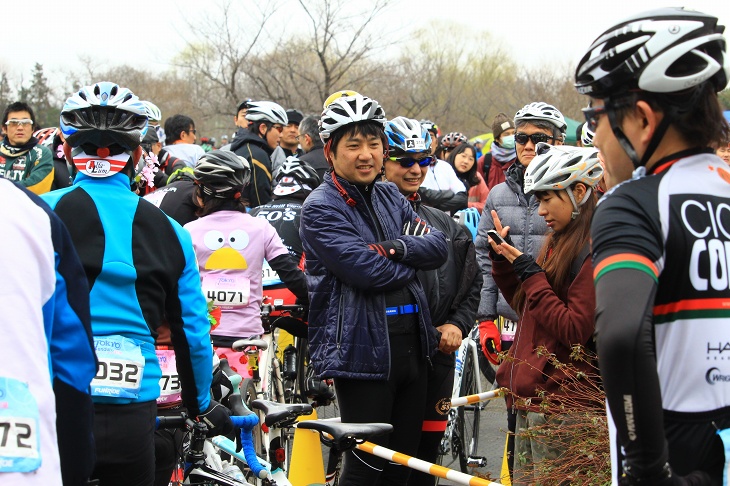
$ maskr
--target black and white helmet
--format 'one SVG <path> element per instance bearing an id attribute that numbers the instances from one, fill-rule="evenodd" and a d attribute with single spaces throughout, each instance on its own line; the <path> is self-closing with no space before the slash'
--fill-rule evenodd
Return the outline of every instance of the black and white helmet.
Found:
<path id="1" fill-rule="evenodd" d="M 323 142 L 327 142 L 331 135 L 340 128 L 350 124 L 372 120 L 382 124 L 384 128 L 386 123 L 385 113 L 383 109 L 377 101 L 357 93 L 351 96 L 345 96 L 337 98 L 327 105 L 322 114 L 319 121 L 319 128 L 320 136 Z"/>
<path id="2" fill-rule="evenodd" d="M 250 121 L 267 121 L 271 123 L 277 123 L 286 126 L 288 123 L 288 118 L 284 109 L 277 103 L 270 101 L 249 101 L 245 118 Z"/>
<path id="3" fill-rule="evenodd" d="M 595 134 L 589 127 L 588 121 L 582 125 L 581 134 L 581 142 L 584 147 L 593 147 L 593 139 Z"/>
<path id="4" fill-rule="evenodd" d="M 276 196 L 288 196 L 294 194 L 299 193 L 305 196 L 312 192 L 320 183 L 320 179 L 315 169 L 309 165 L 301 161 L 295 156 L 289 156 L 277 172 L 274 178 L 274 187 L 273 194 Z"/>
<path id="5" fill-rule="evenodd" d="M 594 41 L 576 67 L 575 86 L 579 92 L 595 98 L 603 98 L 637 89 L 655 93 L 672 93 L 682 91 L 707 81 L 711 82 L 718 93 L 726 86 L 730 75 L 730 64 L 726 55 L 726 42 L 723 36 L 724 26 L 717 25 L 718 19 L 710 15 L 681 8 L 664 8 L 642 13 L 622 21 L 606 31 Z"/>
<path id="6" fill-rule="evenodd" d="M 517 126 L 519 121 L 545 121 L 554 125 L 564 134 L 567 128 L 567 124 L 561 112 L 556 108 L 554 106 L 544 102 L 533 102 L 527 105 L 526 105 L 515 114 L 514 121 Z"/>
<path id="7" fill-rule="evenodd" d="M 249 182 L 251 171 L 249 163 L 245 158 L 238 156 L 234 152 L 219 150 L 212 150 L 199 159 L 194 169 L 194 177 L 197 183 L 201 187 L 204 194 L 217 198 L 235 198 Z"/>

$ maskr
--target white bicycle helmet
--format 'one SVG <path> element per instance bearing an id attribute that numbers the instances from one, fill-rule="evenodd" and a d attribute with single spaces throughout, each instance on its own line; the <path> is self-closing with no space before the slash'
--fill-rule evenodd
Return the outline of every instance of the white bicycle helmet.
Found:
<path id="1" fill-rule="evenodd" d="M 561 112 L 553 106 L 544 102 L 533 102 L 527 105 L 526 105 L 515 114 L 514 121 L 516 125 L 520 121 L 532 121 L 539 120 L 546 121 L 554 125 L 564 134 L 567 128 L 567 124 Z"/>
<path id="2" fill-rule="evenodd" d="M 550 191 L 566 190 L 574 208 L 572 215 L 573 219 L 578 216 L 579 212 L 578 208 L 587 202 L 591 193 L 591 189 L 599 183 L 603 174 L 603 170 L 598 159 L 598 150 L 593 148 L 582 148 L 562 145 L 558 147 L 543 143 L 539 143 L 536 148 L 537 155 L 527 168 L 524 178 L 524 189 L 526 194 L 541 191 Z M 581 182 L 588 187 L 586 194 L 580 202 L 576 202 L 570 187 L 577 182 Z"/>
<path id="3" fill-rule="evenodd" d="M 252 101 L 248 103 L 247 111 L 245 118 L 250 121 L 267 121 L 271 123 L 277 123 L 286 126 L 288 123 L 288 118 L 284 109 L 277 103 L 270 101 Z"/>
<path id="4" fill-rule="evenodd" d="M 441 146 L 448 148 L 454 148 L 460 144 L 468 142 L 468 138 L 463 133 L 459 132 L 451 132 L 443 136 L 441 140 Z"/>
<path id="5" fill-rule="evenodd" d="M 584 147 L 593 147 L 593 143 L 594 133 L 588 126 L 588 122 L 586 122 L 582 125 L 581 134 L 581 142 Z"/>
<path id="6" fill-rule="evenodd" d="M 149 101 L 143 100 L 140 102 L 144 105 L 148 119 L 155 122 L 159 123 L 162 119 L 162 115 L 160 109 L 153 103 Z"/>
<path id="7" fill-rule="evenodd" d="M 636 89 L 656 93 L 669 93 L 680 92 L 709 80 L 718 92 L 726 87 L 730 73 L 730 64 L 725 54 L 726 42 L 723 36 L 724 26 L 717 25 L 718 19 L 710 15 L 681 8 L 663 8 L 642 13 L 627 19 L 608 29 L 594 41 L 576 67 L 575 86 L 579 92 L 595 98 L 604 98 Z"/>
<path id="8" fill-rule="evenodd" d="M 334 132 L 343 127 L 350 124 L 372 120 L 382 124 L 384 128 L 386 124 L 385 112 L 378 102 L 361 94 L 357 93 L 351 96 L 345 96 L 337 98 L 330 103 L 323 111 L 319 121 L 319 129 L 321 141 L 326 142 Z"/>
<path id="9" fill-rule="evenodd" d="M 416 120 L 400 116 L 391 120 L 386 124 L 385 133 L 388 140 L 389 148 L 393 154 L 412 154 L 429 153 L 431 146 L 431 137 L 428 130 Z"/>

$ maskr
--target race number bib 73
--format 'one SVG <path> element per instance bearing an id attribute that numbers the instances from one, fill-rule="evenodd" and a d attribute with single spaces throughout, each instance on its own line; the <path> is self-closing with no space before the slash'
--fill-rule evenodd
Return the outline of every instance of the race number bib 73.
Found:
<path id="1" fill-rule="evenodd" d="M 160 396 L 157 400 L 157 404 L 171 404 L 181 401 L 181 386 L 176 366 L 176 356 L 173 349 L 157 349 L 155 350 L 162 373 L 159 384 L 160 386 Z"/>
<path id="2" fill-rule="evenodd" d="M 31 394 L 27 384 L 11 378 L 0 377 L 0 472 L 31 472 L 37 470 L 41 464 L 39 433 L 39 410 L 35 399 Z"/>
<path id="3" fill-rule="evenodd" d="M 95 349 L 98 361 L 97 374 L 91 382 L 92 395 L 105 397 L 128 398 L 138 398 L 145 362 L 140 346 L 131 339 L 116 335 L 114 336 L 94 337 Z"/>
<path id="4" fill-rule="evenodd" d="M 250 296 L 250 280 L 245 277 L 234 277 L 222 275 L 205 275 L 202 280 L 202 288 L 207 300 L 224 309 L 228 308 L 243 307 L 248 305 Z"/>

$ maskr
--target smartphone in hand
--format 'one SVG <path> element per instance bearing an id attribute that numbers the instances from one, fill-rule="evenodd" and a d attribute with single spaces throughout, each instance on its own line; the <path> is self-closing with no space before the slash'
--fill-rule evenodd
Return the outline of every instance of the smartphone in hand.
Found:
<path id="1" fill-rule="evenodd" d="M 492 229 L 487 232 L 490 238 L 498 245 L 506 242 L 496 230 Z"/>

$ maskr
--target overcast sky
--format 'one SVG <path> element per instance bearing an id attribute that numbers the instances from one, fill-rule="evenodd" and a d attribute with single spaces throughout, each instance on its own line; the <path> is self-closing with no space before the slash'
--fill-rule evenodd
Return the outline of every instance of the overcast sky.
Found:
<path id="1" fill-rule="evenodd" d="M 80 66 L 79 56 L 87 56 L 110 65 L 128 63 L 151 69 L 166 70 L 172 57 L 185 45 L 180 33 L 186 30 L 185 19 L 195 19 L 214 8 L 216 0 L 70 0 L 64 3 L 57 0 L 34 0 L 26 15 L 13 15 L 3 23 L 4 48 L 0 50 L 0 67 L 15 77 L 22 75 L 27 79 L 35 62 L 42 63 L 49 78 L 60 75 L 63 70 L 73 66 Z M 402 33 L 436 19 L 448 19 L 470 25 L 480 32 L 488 32 L 499 40 L 516 61 L 532 64 L 552 63 L 561 66 L 577 62 L 591 42 L 604 30 L 627 16 L 646 10 L 672 5 L 662 0 L 518 0 L 394 0 L 391 9 L 379 20 L 388 22 L 383 31 L 400 28 Z M 722 25 L 730 25 L 730 0 L 689 0 L 683 6 L 718 16 Z M 301 11 L 295 2 L 289 0 L 287 17 L 276 17 L 286 33 L 298 19 Z M 252 0 L 233 0 L 247 7 L 253 5 Z M 22 10 L 21 4 L 15 3 L 11 10 Z M 730 28 L 725 35 L 730 37 Z"/>

